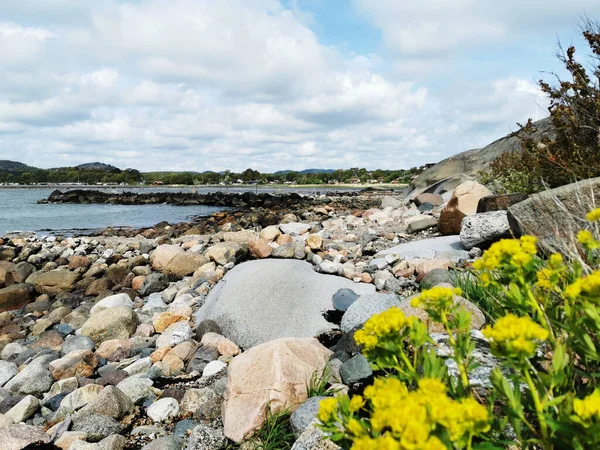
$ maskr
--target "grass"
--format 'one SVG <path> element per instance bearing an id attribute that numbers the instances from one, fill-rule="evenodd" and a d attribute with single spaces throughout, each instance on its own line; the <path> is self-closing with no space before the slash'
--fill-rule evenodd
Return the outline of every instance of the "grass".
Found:
<path id="1" fill-rule="evenodd" d="M 474 273 L 467 271 L 456 274 L 453 279 L 455 286 L 461 289 L 464 297 L 472 303 L 479 307 L 486 317 L 487 320 L 493 323 L 497 317 L 501 317 L 504 313 L 501 309 L 501 304 L 493 289 L 484 286 L 483 284 Z"/>
<path id="2" fill-rule="evenodd" d="M 312 374 L 311 378 L 307 384 L 307 392 L 308 398 L 331 395 L 331 392 L 328 387 L 331 376 L 331 366 L 327 363 L 320 374 L 317 370 Z"/>
<path id="3" fill-rule="evenodd" d="M 291 413 L 287 410 L 276 413 L 271 413 L 270 405 L 267 405 L 267 415 L 265 423 L 262 428 L 255 430 L 253 434 L 248 440 L 256 444 L 251 447 L 254 450 L 290 450 L 295 440 L 295 435 L 291 427 L 290 419 Z M 232 450 L 241 448 L 239 444 L 230 443 L 225 450 Z"/>

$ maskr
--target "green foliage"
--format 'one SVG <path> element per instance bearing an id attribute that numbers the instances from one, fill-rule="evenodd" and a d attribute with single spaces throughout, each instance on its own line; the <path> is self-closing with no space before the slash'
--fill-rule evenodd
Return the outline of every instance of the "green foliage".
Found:
<path id="1" fill-rule="evenodd" d="M 597 306 L 600 301 L 600 245 L 597 234 L 585 229 L 577 237 L 582 264 L 577 260 L 569 263 L 558 253 L 544 259 L 537 255 L 536 238 L 529 236 L 498 241 L 473 265 L 474 277 L 460 278 L 456 282 L 466 290 L 438 287 L 425 291 L 410 304 L 424 309 L 431 321 L 441 324 L 446 331 L 449 351 L 435 352 L 437 343 L 432 339 L 425 324 L 415 317 L 406 317 L 400 309 L 392 308 L 371 318 L 354 336 L 376 373 L 374 384 L 365 389 L 363 396 L 342 396 L 322 402 L 318 417 L 324 430 L 343 448 L 355 450 L 376 450 L 504 448 L 508 445 L 529 449 L 591 449 L 600 446 L 600 313 Z M 475 347 L 470 330 L 471 315 L 452 300 L 459 292 L 486 308 L 492 323 L 483 330 L 493 354 L 500 361 L 487 380 L 480 380 L 478 386 L 472 386 L 472 375 L 477 366 L 474 359 Z M 600 222 L 600 208 L 586 215 L 591 224 Z"/>
<path id="2" fill-rule="evenodd" d="M 291 427 L 290 420 L 291 413 L 288 411 L 283 411 L 275 414 L 271 413 L 270 406 L 267 404 L 267 415 L 265 423 L 262 428 L 255 430 L 252 436 L 249 440 L 254 443 L 253 449 L 258 450 L 290 450 L 295 440 L 295 435 Z M 238 444 L 229 444 L 226 450 L 231 450 L 239 448 Z"/>
<path id="3" fill-rule="evenodd" d="M 307 384 L 307 394 L 309 398 L 316 397 L 327 396 L 333 394 L 329 386 L 332 373 L 331 366 L 327 363 L 320 373 L 317 371 L 313 373 L 310 379 Z"/>
<path id="4" fill-rule="evenodd" d="M 569 75 L 568 79 L 564 80 L 555 75 L 555 83 L 539 80 L 540 87 L 550 100 L 549 112 L 555 135 L 534 138 L 535 128 L 531 120 L 525 125 L 521 125 L 518 133 L 521 143 L 522 151 L 501 155 L 481 177 L 484 183 L 492 183 L 500 192 L 520 192 L 529 193 L 541 191 L 544 186 L 555 187 L 579 180 L 600 176 L 600 84 L 600 23 L 586 18 L 582 21 L 582 34 L 589 47 L 590 53 L 588 61 L 582 62 L 577 59 L 575 46 L 571 46 L 565 50 L 559 46 L 558 59 L 564 66 Z"/>

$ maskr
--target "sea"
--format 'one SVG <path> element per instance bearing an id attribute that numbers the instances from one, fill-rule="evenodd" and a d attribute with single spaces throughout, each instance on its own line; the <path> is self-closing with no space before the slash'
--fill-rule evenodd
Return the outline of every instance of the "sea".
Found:
<path id="1" fill-rule="evenodd" d="M 9 232 L 18 231 L 33 231 L 40 235 L 61 235 L 65 236 L 90 234 L 107 227 L 139 228 L 152 226 L 162 221 L 173 223 L 190 221 L 196 217 L 206 217 L 215 212 L 228 209 L 221 206 L 175 206 L 163 204 L 143 205 L 91 205 L 69 204 L 37 204 L 39 200 L 47 198 L 55 188 L 9 188 L 0 188 L 0 237 Z M 349 190 L 351 189 L 321 188 L 285 188 L 271 189 L 267 187 L 246 188 L 234 187 L 219 189 L 207 187 L 194 187 L 193 190 L 199 193 L 222 191 L 240 193 L 250 190 L 257 193 L 266 192 L 274 193 L 297 192 L 312 194 L 331 191 Z M 109 192 L 132 191 L 130 192 L 159 192 L 170 191 L 192 192 L 192 188 L 137 188 L 97 189 Z"/>

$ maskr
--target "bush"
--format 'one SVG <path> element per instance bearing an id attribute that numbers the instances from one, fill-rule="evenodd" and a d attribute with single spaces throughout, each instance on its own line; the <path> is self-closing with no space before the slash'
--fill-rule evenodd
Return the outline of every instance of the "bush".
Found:
<path id="1" fill-rule="evenodd" d="M 556 83 L 539 80 L 539 87 L 550 99 L 549 113 L 555 136 L 536 137 L 536 130 L 531 120 L 525 125 L 520 125 L 520 130 L 517 134 L 521 141 L 521 151 L 505 153 L 499 157 L 481 177 L 483 182 L 493 182 L 499 191 L 532 193 L 540 191 L 544 186 L 555 187 L 600 175 L 600 24 L 587 18 L 582 21 L 581 32 L 591 51 L 590 60 L 582 63 L 576 59 L 576 49 L 572 45 L 565 51 L 560 45 L 557 57 L 569 74 L 569 80 L 562 80 L 555 74 Z"/>
<path id="2" fill-rule="evenodd" d="M 496 242 L 473 266 L 480 283 L 488 287 L 497 306 L 487 310 L 492 323 L 483 330 L 493 353 L 501 362 L 490 374 L 487 387 L 472 386 L 470 375 L 476 367 L 473 357 L 475 346 L 470 328 L 470 313 L 453 303 L 453 295 L 461 293 L 459 288 L 434 287 L 413 300 L 412 306 L 424 308 L 432 321 L 442 324 L 448 335 L 451 354 L 444 357 L 436 352 L 436 345 L 424 323 L 393 308 L 373 317 L 354 336 L 377 374 L 374 383 L 360 395 L 331 398 L 322 402 L 318 417 L 323 427 L 341 447 L 355 450 L 380 449 L 499 449 L 511 445 L 531 449 L 596 448 L 600 445 L 600 312 L 600 275 L 598 253 L 600 242 L 588 229 L 578 234 L 580 251 L 588 266 L 582 266 L 578 260 L 569 263 L 558 253 L 545 260 L 537 256 L 536 239 L 530 236 Z M 600 221 L 600 208 L 588 213 L 590 223 Z"/>

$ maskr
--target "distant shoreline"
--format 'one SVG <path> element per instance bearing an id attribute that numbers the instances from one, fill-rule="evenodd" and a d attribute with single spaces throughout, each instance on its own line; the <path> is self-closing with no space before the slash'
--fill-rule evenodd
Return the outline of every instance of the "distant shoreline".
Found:
<path id="1" fill-rule="evenodd" d="M 161 185 L 157 186 L 151 185 L 130 185 L 126 186 L 112 185 L 79 185 L 75 184 L 67 185 L 0 185 L 0 189 L 57 189 L 61 190 L 74 189 L 95 189 L 99 190 L 108 189 L 189 189 L 212 188 L 221 190 L 225 190 L 247 188 L 248 190 L 263 189 L 321 189 L 334 190 L 338 188 L 345 189 L 363 189 L 367 188 L 388 189 L 404 189 L 408 184 L 337 184 L 333 185 L 325 184 L 298 185 L 294 184 L 258 184 L 212 185 Z"/>

